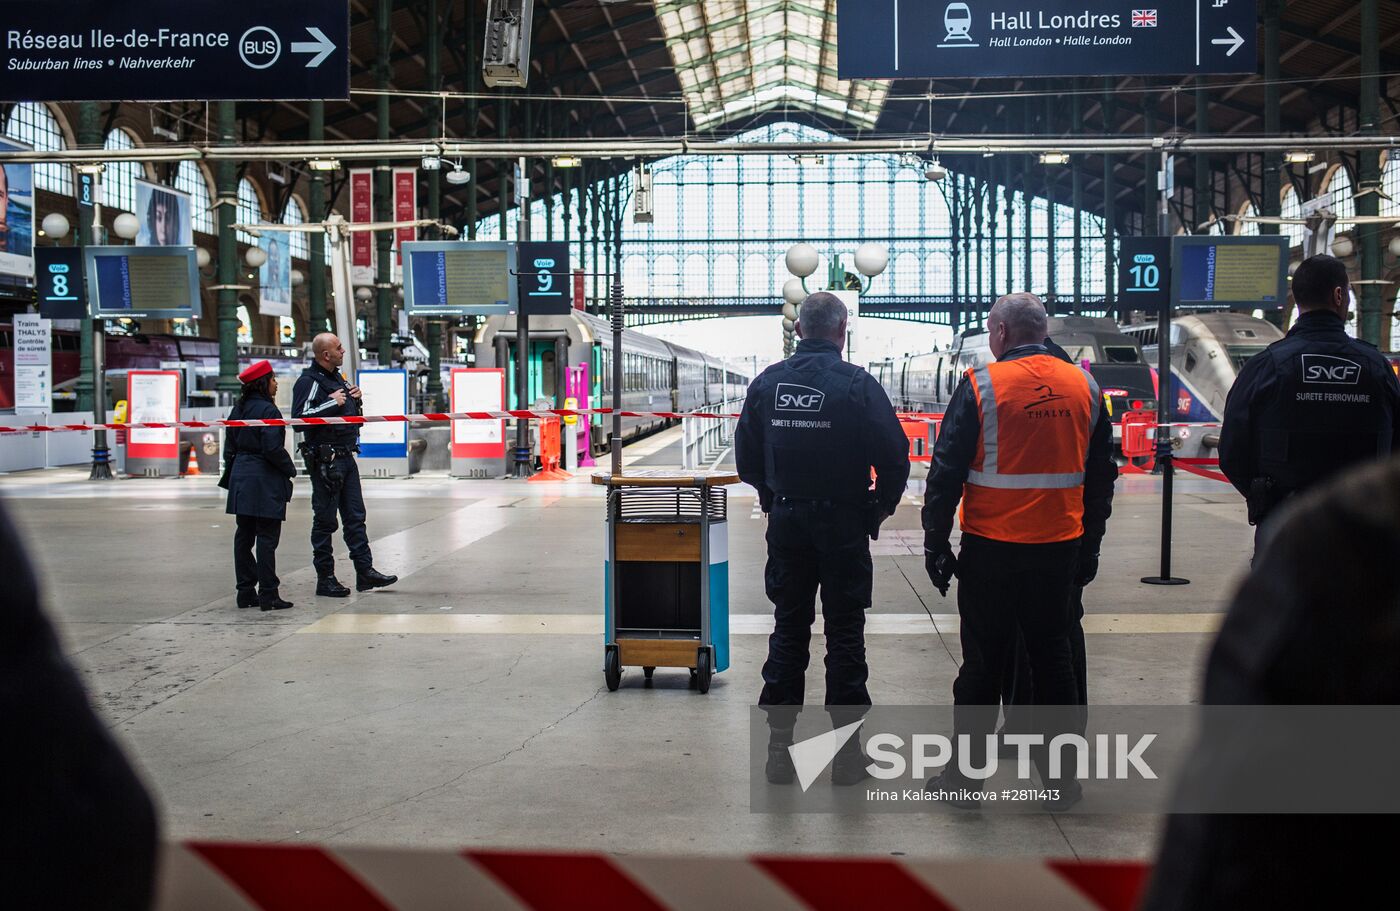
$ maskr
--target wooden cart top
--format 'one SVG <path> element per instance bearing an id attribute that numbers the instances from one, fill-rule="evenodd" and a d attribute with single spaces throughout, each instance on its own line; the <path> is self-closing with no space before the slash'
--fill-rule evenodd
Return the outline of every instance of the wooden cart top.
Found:
<path id="1" fill-rule="evenodd" d="M 616 476 L 606 471 L 591 475 L 593 484 L 620 487 L 672 487 L 683 488 L 739 484 L 740 480 L 735 472 L 711 471 L 679 472 L 674 469 L 625 469 L 624 475 Z"/>

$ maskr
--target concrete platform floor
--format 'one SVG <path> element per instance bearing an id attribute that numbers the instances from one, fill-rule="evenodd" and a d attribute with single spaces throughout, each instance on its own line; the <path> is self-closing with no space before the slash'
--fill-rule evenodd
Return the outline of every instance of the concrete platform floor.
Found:
<path id="1" fill-rule="evenodd" d="M 1160 820 L 1143 816 L 765 816 L 748 812 L 748 716 L 759 690 L 770 608 L 762 592 L 764 522 L 747 487 L 730 492 L 732 666 L 704 697 L 688 689 L 685 672 L 658 670 L 650 688 L 630 669 L 619 693 L 606 692 L 601 671 L 603 508 L 600 490 L 585 481 L 539 484 L 423 477 L 365 482 L 376 565 L 402 578 L 396 587 L 340 600 L 315 598 L 309 555 L 309 484 L 299 479 L 278 559 L 291 611 L 269 614 L 235 609 L 230 554 L 232 525 L 213 477 L 89 484 L 83 471 L 57 470 L 0 477 L 0 493 L 30 542 L 52 613 L 101 713 L 135 757 L 162 805 L 167 837 L 430 846 L 481 845 L 687 853 L 789 852 L 1008 856 L 1146 857 L 1152 850 Z M 1194 700 L 1210 635 L 1250 552 L 1251 535 L 1240 499 L 1224 484 L 1189 479 L 1178 484 L 1173 568 L 1193 584 L 1162 589 L 1138 583 L 1158 568 L 1159 482 L 1133 476 L 1121 480 L 1099 578 L 1086 595 L 1091 700 L 1104 703 L 1182 703 Z M 906 502 L 874 546 L 876 581 L 868 647 L 873 701 L 886 704 L 948 703 L 959 654 L 954 600 L 939 598 L 923 573 L 918 511 L 923 484 L 912 481 Z M 664 436 L 640 443 L 627 457 L 654 467 L 678 449 Z M 816 636 L 808 700 L 820 701 L 821 637 Z M 342 581 L 352 576 L 338 540 Z"/>

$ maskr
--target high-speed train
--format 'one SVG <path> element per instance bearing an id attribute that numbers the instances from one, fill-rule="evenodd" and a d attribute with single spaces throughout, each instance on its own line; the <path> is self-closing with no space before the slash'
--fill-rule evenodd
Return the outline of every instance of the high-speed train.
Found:
<path id="1" fill-rule="evenodd" d="M 1121 332 L 1112 319 L 1076 316 L 1051 317 L 1048 326 L 1049 337 L 1066 350 L 1074 361 L 1089 370 L 1110 402 L 1115 420 L 1114 435 L 1117 440 L 1121 432 L 1117 420 L 1127 411 L 1154 412 L 1157 406 L 1151 371 L 1138 340 Z M 941 414 L 964 371 L 993 360 L 984 329 L 963 331 L 949 349 L 871 365 L 872 370 L 898 410 Z"/>
<path id="2" fill-rule="evenodd" d="M 1244 314 L 1220 312 L 1180 316 L 1172 320 L 1169 343 L 1172 378 L 1168 393 L 1169 413 L 1174 421 L 1218 423 L 1222 418 L 1227 395 L 1243 365 L 1284 334 L 1269 322 Z M 1176 452 L 1185 457 L 1212 457 L 1219 441 L 1219 427 L 1193 428 L 1176 428 L 1175 435 L 1181 442 Z M 1158 354 L 1158 326 L 1155 322 L 1124 326 L 1122 331 L 1139 342 L 1150 364 L 1156 365 Z"/>
<path id="3" fill-rule="evenodd" d="M 661 340 L 628 328 L 623 332 L 624 360 L 622 400 L 624 411 L 696 411 L 743 398 L 750 378 L 749 371 L 701 352 Z M 529 325 L 529 401 L 545 399 L 562 408 L 572 377 L 585 365 L 590 407 L 612 407 L 612 330 L 608 320 L 576 310 L 568 315 L 531 317 Z M 514 316 L 491 316 L 479 325 L 474 340 L 477 367 L 507 367 L 508 402 L 515 403 L 516 365 L 516 324 Z M 623 418 L 623 439 L 631 439 L 665 426 L 669 422 L 659 418 Z M 598 415 L 593 416 L 591 438 L 595 452 L 604 449 L 612 421 Z"/>

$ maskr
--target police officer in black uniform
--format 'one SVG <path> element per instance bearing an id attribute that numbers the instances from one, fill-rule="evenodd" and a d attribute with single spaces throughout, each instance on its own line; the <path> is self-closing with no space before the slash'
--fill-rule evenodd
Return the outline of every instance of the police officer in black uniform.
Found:
<path id="1" fill-rule="evenodd" d="M 819 291 L 802 302 L 797 330 L 802 339 L 792 357 L 765 370 L 750 386 L 734 440 L 739 476 L 757 490 L 762 510 L 769 516 L 765 592 L 775 606 L 775 629 L 771 635 L 760 706 L 802 706 L 816 596 L 820 589 L 827 647 L 825 702 L 838 725 L 860 718 L 870 703 L 864 645 L 864 612 L 871 605 L 873 569 L 868 542 L 900 503 L 909 473 L 907 439 L 886 393 L 866 371 L 842 360 L 849 311 L 837 296 Z M 770 736 L 766 774 L 771 783 L 790 783 L 795 775 L 789 752 L 796 710 L 768 712 Z M 867 776 L 858 737 L 851 737 L 834 760 L 832 781 L 852 785 Z M 878 476 L 871 491 L 871 468 Z"/>
<path id="2" fill-rule="evenodd" d="M 1352 465 L 1386 456 L 1397 444 L 1400 384 L 1390 366 L 1374 345 L 1349 337 L 1343 329 L 1349 306 L 1349 281 L 1343 264 L 1332 256 L 1318 255 L 1302 261 L 1292 279 L 1292 293 L 1301 313 L 1286 337 L 1246 362 L 1228 396 L 1220 441 L 1220 470 L 1247 499 L 1249 522 L 1257 526 L 1256 549 L 1266 520 L 1281 502 Z"/>
<path id="3" fill-rule="evenodd" d="M 398 577 L 375 571 L 366 528 L 366 514 L 355 455 L 358 451 L 359 425 L 331 425 L 295 428 L 305 436 L 299 447 L 311 478 L 313 517 L 311 536 L 314 565 L 318 575 L 317 596 L 347 597 L 351 591 L 336 579 L 331 537 L 337 528 L 337 512 L 344 527 L 343 535 L 356 573 L 356 589 L 361 592 L 394 584 Z M 362 395 L 359 387 L 348 383 L 338 370 L 346 353 L 337 335 L 324 332 L 313 339 L 313 362 L 296 382 L 293 395 L 293 418 L 360 416 Z"/>

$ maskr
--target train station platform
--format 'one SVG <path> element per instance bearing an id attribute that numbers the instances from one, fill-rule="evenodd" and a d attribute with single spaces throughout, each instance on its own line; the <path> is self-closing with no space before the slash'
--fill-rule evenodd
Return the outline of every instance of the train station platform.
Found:
<path id="1" fill-rule="evenodd" d="M 959 857 L 1148 858 L 1161 821 L 1150 815 L 764 815 L 749 812 L 749 712 L 758 695 L 771 609 L 763 594 L 764 522 L 751 489 L 731 487 L 729 539 L 732 664 L 703 696 L 689 687 L 686 672 L 660 669 L 649 686 L 638 669 L 626 669 L 619 692 L 608 693 L 602 675 L 604 496 L 583 474 L 565 482 L 463 481 L 423 473 L 410 479 L 364 481 L 376 566 L 401 577 L 397 586 L 340 600 L 315 597 L 309 545 L 309 483 L 299 478 L 277 557 L 290 611 L 267 614 L 235 608 L 231 562 L 232 521 L 213 477 L 90 483 L 84 471 L 58 469 L 5 476 L 0 489 L 45 580 L 47 603 L 100 711 L 140 766 L 160 804 L 167 838 L 428 847 L 478 846 L 706 855 L 762 852 Z M 1192 585 L 1154 588 L 1138 581 L 1157 570 L 1160 482 L 1148 475 L 1121 478 L 1099 576 L 1086 593 L 1090 701 L 1097 703 L 1188 705 L 1197 695 L 1206 650 L 1251 550 L 1252 531 L 1237 493 L 1220 482 L 1183 478 L 1177 483 L 1174 570 Z M 924 573 L 919 522 L 922 482 L 911 482 L 904 504 L 874 544 L 875 602 L 867 625 L 871 696 L 877 704 L 947 704 L 959 657 L 955 600 L 937 595 Z M 663 435 L 628 448 L 628 464 L 662 465 L 673 445 Z M 821 701 L 821 625 L 817 627 L 807 700 Z M 353 575 L 337 539 L 342 582 Z"/>

